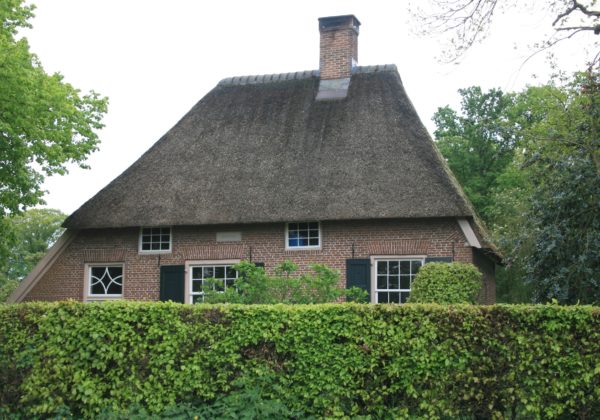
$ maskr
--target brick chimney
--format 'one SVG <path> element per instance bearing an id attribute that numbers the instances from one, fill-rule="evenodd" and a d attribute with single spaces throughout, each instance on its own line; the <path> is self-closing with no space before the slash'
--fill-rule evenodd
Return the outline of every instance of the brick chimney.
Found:
<path id="1" fill-rule="evenodd" d="M 320 44 L 320 62 L 319 67 L 321 80 L 338 79 L 351 77 L 352 67 L 358 64 L 358 40 L 360 21 L 353 15 L 345 15 L 343 16 L 336 16 L 319 18 Z"/>
<path id="2" fill-rule="evenodd" d="M 320 44 L 320 60 L 319 64 L 320 76 L 320 84 L 316 100 L 330 100 L 346 98 L 352 72 L 352 68 L 358 64 L 358 40 L 360 21 L 353 15 L 344 15 L 319 18 Z"/>

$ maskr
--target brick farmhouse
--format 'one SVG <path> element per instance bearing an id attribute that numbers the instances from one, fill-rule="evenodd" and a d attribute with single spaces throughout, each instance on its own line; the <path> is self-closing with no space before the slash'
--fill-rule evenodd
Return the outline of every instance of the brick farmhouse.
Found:
<path id="1" fill-rule="evenodd" d="M 258 263 L 271 273 L 277 264 L 289 258 L 306 271 L 312 263 L 323 263 L 341 271 L 340 287 L 357 286 L 367 290 L 373 303 L 404 303 L 418 268 L 429 261 L 457 261 L 474 263 L 485 276 L 480 302 L 495 302 L 494 269 L 499 257 L 462 190 L 422 124 L 403 87 L 395 65 L 357 66 L 359 22 L 353 15 L 319 18 L 320 42 L 320 70 L 281 74 L 235 77 L 222 80 L 136 162 L 64 221 L 65 233 L 8 300 L 12 302 L 73 299 L 83 301 L 118 299 L 143 300 L 171 300 L 189 303 L 202 301 L 202 283 L 207 277 L 222 280 L 221 287 L 231 287 L 238 273 L 231 266 L 243 259 Z"/>

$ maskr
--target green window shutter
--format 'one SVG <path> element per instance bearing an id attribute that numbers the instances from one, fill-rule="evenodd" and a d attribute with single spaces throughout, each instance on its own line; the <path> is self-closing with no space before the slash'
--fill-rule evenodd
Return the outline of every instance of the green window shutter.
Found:
<path id="1" fill-rule="evenodd" d="M 160 301 L 170 301 L 182 303 L 185 303 L 185 265 L 166 265 L 160 267 Z"/>
<path id="2" fill-rule="evenodd" d="M 425 260 L 425 265 L 426 263 L 435 262 L 441 262 L 448 263 L 453 262 L 453 258 L 451 257 L 427 257 Z"/>
<path id="3" fill-rule="evenodd" d="M 371 296 L 371 263 L 369 259 L 347 259 L 346 264 L 346 288 L 358 287 L 366 291 L 369 295 L 369 301 Z"/>

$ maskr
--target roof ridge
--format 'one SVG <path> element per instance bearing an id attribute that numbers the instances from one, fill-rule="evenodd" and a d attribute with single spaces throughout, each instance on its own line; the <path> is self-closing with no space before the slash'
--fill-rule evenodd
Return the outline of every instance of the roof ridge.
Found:
<path id="1" fill-rule="evenodd" d="M 217 84 L 220 86 L 238 85 L 259 84 L 313 78 L 317 78 L 320 74 L 319 70 L 306 70 L 302 71 L 274 74 L 252 75 L 242 76 L 236 76 L 223 79 Z M 357 66 L 352 69 L 353 74 L 384 72 L 397 72 L 397 66 L 394 64 L 385 64 L 381 65 Z"/>

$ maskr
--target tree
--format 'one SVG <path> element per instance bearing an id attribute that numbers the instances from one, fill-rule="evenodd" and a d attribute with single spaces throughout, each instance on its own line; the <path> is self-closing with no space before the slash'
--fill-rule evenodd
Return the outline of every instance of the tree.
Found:
<path id="1" fill-rule="evenodd" d="M 459 61 L 470 48 L 487 37 L 494 16 L 511 8 L 524 7 L 535 2 L 512 2 L 504 0 L 431 0 L 427 3 L 433 7 L 429 10 L 425 10 L 420 3 L 413 13 L 423 33 L 449 34 L 450 48 L 444 50 L 445 60 L 451 62 Z M 552 47 L 559 42 L 572 38 L 581 33 L 590 32 L 596 35 L 600 34 L 600 11 L 597 7 L 597 0 L 547 0 L 543 10 L 555 16 L 552 24 L 553 34 L 543 37 L 537 46 L 538 52 Z M 596 62 L 600 56 L 596 55 L 592 62 Z"/>
<path id="2" fill-rule="evenodd" d="M 107 108 L 107 100 L 93 91 L 85 95 L 63 80 L 62 76 L 57 73 L 50 75 L 46 73 L 37 57 L 29 51 L 29 45 L 25 38 L 17 39 L 18 29 L 31 27 L 28 21 L 33 15 L 34 5 L 24 5 L 24 0 L 0 0 L 0 216 L 0 220 L 24 209 L 41 203 L 44 191 L 40 188 L 44 177 L 54 174 L 64 174 L 67 170 L 66 164 L 73 163 L 85 168 L 84 160 L 97 149 L 98 137 L 95 131 L 102 127 L 101 119 Z"/>
<path id="3" fill-rule="evenodd" d="M 463 97 L 462 114 L 447 107 L 439 110 L 434 118 L 438 127 L 436 135 L 440 149 L 472 198 L 476 208 L 483 216 L 506 257 L 508 268 L 498 271 L 498 300 L 519 301 L 530 299 L 540 302 L 556 299 L 562 303 L 600 303 L 600 75 L 592 70 L 569 78 L 559 75 L 546 85 L 530 87 L 521 92 L 505 95 L 510 99 L 500 112 L 490 112 L 489 107 L 482 106 L 481 98 L 492 95 L 493 91 L 484 94 L 477 87 L 461 90 Z M 487 159 L 499 150 L 503 139 L 510 139 L 500 160 Z M 497 133 L 511 133 L 504 137 Z M 495 97 L 504 96 L 495 91 Z"/>
<path id="4" fill-rule="evenodd" d="M 31 209 L 13 217 L 5 219 L 9 222 L 7 226 L 13 239 L 12 244 L 8 250 L 8 257 L 0 261 L 0 302 L 4 301 L 46 253 L 49 247 L 57 240 L 64 230 L 61 225 L 66 217 L 61 211 L 53 209 Z"/>
<path id="5" fill-rule="evenodd" d="M 555 298 L 562 303 L 600 303 L 600 74 L 591 71 L 577 75 L 562 86 L 547 86 L 541 89 L 529 88 L 529 97 L 551 99 L 544 104 L 554 102 L 556 106 L 545 106 L 543 116 L 527 130 L 526 164 L 533 184 L 531 207 L 525 215 L 530 224 L 528 239 L 521 242 L 530 248 L 530 252 L 521 253 L 526 272 L 526 279 L 532 286 L 535 301 L 547 301 Z"/>
<path id="6" fill-rule="evenodd" d="M 460 114 L 447 106 L 438 110 L 433 117 L 437 128 L 434 133 L 438 148 L 447 160 L 451 169 L 463 187 L 467 195 L 485 222 L 490 223 L 493 219 L 489 216 L 494 204 L 493 196 L 499 187 L 500 177 L 513 160 L 514 151 L 518 141 L 518 131 L 509 114 L 513 106 L 513 97 L 496 88 L 484 93 L 479 86 L 458 90 L 462 97 Z"/>

